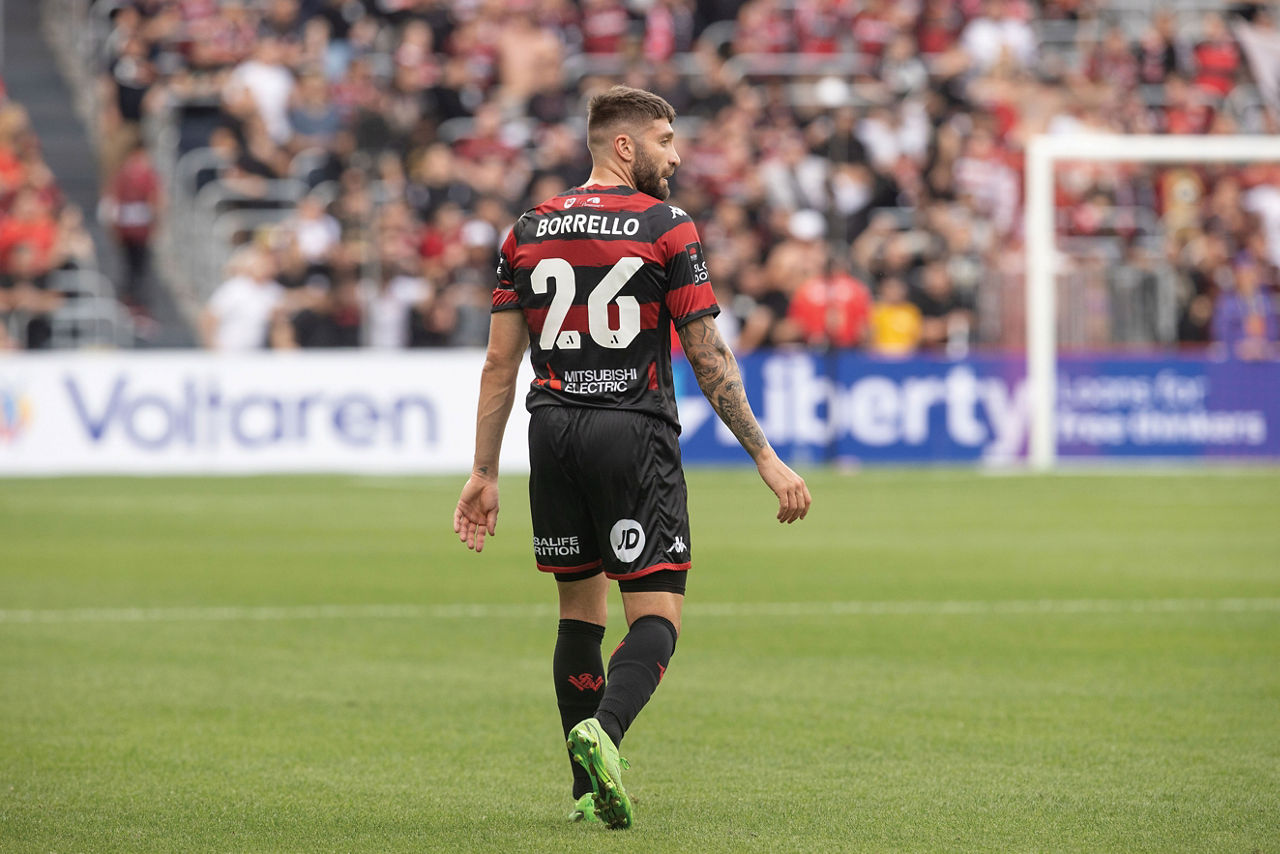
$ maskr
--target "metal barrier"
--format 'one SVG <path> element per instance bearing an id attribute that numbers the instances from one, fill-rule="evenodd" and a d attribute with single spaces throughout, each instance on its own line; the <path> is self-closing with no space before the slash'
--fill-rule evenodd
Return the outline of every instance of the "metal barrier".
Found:
<path id="1" fill-rule="evenodd" d="M 65 303 L 48 315 L 50 334 L 48 344 L 49 349 L 65 349 L 89 347 L 104 348 L 130 348 L 136 343 L 136 327 L 127 310 L 115 299 L 113 284 L 101 272 L 91 269 L 53 270 L 49 275 L 48 289 L 66 295 Z M 6 326 L 10 340 L 19 348 L 27 348 L 29 324 L 35 317 L 27 311 L 13 311 L 7 315 Z"/>
<path id="2" fill-rule="evenodd" d="M 62 349 L 90 347 L 105 348 L 128 348 L 134 346 L 136 336 L 133 320 L 126 309 L 112 297 L 86 297 L 66 303 L 51 315 L 51 348 Z"/>

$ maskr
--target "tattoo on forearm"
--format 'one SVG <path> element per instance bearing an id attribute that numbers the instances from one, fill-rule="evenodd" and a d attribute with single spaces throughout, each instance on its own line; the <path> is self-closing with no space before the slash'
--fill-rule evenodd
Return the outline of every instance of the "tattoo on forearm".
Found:
<path id="1" fill-rule="evenodd" d="M 747 451 L 753 455 L 768 443 L 751 410 L 736 361 L 712 321 L 699 319 L 681 329 L 681 341 L 700 387 L 718 415 Z"/>

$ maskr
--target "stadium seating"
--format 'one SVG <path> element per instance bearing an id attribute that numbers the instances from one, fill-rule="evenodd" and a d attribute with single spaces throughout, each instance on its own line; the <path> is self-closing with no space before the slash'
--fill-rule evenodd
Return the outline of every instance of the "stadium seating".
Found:
<path id="1" fill-rule="evenodd" d="M 408 308 L 410 344 L 476 344 L 475 316 L 489 286 L 497 242 L 518 212 L 588 174 L 581 139 L 584 98 L 613 81 L 653 88 L 677 106 L 683 165 L 674 189 L 702 233 L 729 330 L 740 350 L 790 344 L 827 347 L 841 342 L 787 315 L 797 289 L 821 293 L 836 267 L 878 296 L 883 279 L 902 278 L 915 305 L 953 333 L 921 337 L 915 346 L 958 355 L 973 347 L 1015 348 L 1022 343 L 1021 174 L 1025 140 L 1039 132 L 1275 133 L 1276 117 L 1265 106 L 1230 27 L 1217 3 L 925 0 L 915 3 L 754 0 L 747 2 L 449 4 L 441 3 L 198 2 L 194 0 L 57 0 L 46 5 L 63 35 L 58 42 L 99 86 L 99 116 L 142 85 L 140 123 L 175 204 L 159 238 L 171 286 L 196 309 L 214 288 L 235 245 L 253 241 L 282 252 L 277 232 L 300 197 L 319 188 L 343 229 L 342 247 L 281 284 L 322 294 L 353 278 L 361 282 L 365 314 L 379 282 L 393 275 L 424 279 L 429 298 Z M 1058 183 L 1058 230 L 1069 249 L 1062 341 L 1079 347 L 1204 344 L 1204 303 L 1230 287 L 1230 266 L 1206 272 L 1203 245 L 1222 240 L 1227 256 L 1258 256 L 1269 297 L 1278 285 L 1271 170 L 1118 167 L 1075 171 Z M 1233 184 L 1250 215 L 1228 223 L 1212 211 L 1222 183 Z M 944 298 L 924 294 L 924 270 L 944 264 L 951 283 Z M 1231 7 L 1262 29 L 1276 29 L 1264 3 Z M 135 40 L 143 44 L 144 85 L 123 73 Z M 305 116 L 297 93 L 305 84 L 323 95 Z"/>

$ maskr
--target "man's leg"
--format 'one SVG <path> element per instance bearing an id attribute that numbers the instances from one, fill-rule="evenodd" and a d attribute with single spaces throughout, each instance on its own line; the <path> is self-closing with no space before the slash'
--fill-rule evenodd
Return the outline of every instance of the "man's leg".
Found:
<path id="1" fill-rule="evenodd" d="M 630 626 L 627 635 L 611 657 L 604 695 L 595 714 L 573 727 L 567 739 L 570 752 L 587 772 L 591 781 L 595 814 L 611 828 L 628 828 L 633 822 L 633 806 L 621 784 L 621 771 L 630 766 L 618 754 L 617 745 L 635 718 L 654 692 L 674 651 L 684 594 L 668 590 L 630 590 L 625 587 L 640 581 L 623 581 L 623 599 Z M 647 582 L 645 586 L 683 589 L 684 577 L 682 573 L 668 573 L 679 578 L 677 583 L 666 577 Z"/>
<path id="2" fill-rule="evenodd" d="M 684 594 L 665 590 L 624 590 L 622 595 L 629 631 L 610 658 L 606 687 L 595 715 L 602 728 L 617 745 L 658 686 L 673 655 L 680 627 Z M 684 573 L 669 573 L 683 582 Z M 635 582 L 621 582 L 625 585 L 640 583 L 642 579 Z"/>
<path id="3" fill-rule="evenodd" d="M 556 697 L 566 740 L 575 724 L 595 714 L 604 693 L 605 677 L 601 648 L 606 626 L 609 580 L 601 571 L 593 575 L 575 580 L 557 580 L 560 620 L 553 662 Z M 573 796 L 575 800 L 592 791 L 592 783 L 585 769 L 569 753 L 573 775 Z"/>

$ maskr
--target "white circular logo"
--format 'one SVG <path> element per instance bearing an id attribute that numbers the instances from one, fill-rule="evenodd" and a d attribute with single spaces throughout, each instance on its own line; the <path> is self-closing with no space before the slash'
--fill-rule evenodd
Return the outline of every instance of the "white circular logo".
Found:
<path id="1" fill-rule="evenodd" d="M 625 563 L 630 563 L 639 557 L 645 546 L 645 535 L 643 529 L 637 521 L 629 519 L 620 519 L 614 525 L 610 534 L 610 543 L 619 561 Z"/>

